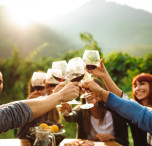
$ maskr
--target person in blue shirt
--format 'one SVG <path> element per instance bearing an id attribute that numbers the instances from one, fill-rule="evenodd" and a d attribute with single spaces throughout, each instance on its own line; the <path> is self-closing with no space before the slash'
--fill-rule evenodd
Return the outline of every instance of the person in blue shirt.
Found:
<path id="1" fill-rule="evenodd" d="M 82 85 L 83 90 L 87 89 L 88 87 L 93 93 L 94 91 L 94 97 L 100 97 L 96 100 L 102 100 L 104 101 L 106 106 L 110 108 L 122 116 L 132 121 L 132 123 L 136 124 L 137 125 L 143 130 L 152 134 L 152 112 L 148 108 L 141 105 L 136 102 L 124 99 L 121 98 L 114 94 L 110 92 L 105 90 L 99 86 L 99 85 L 95 83 L 93 79 L 89 80 L 86 80 Z"/>
<path id="2" fill-rule="evenodd" d="M 132 93 L 133 99 L 143 106 L 151 107 L 152 105 L 152 99 L 151 101 L 152 95 L 152 75 L 151 75 L 147 73 L 141 73 L 134 77 L 133 81 L 132 82 Z M 113 93 L 120 97 L 124 96 L 129 100 L 128 96 L 117 86 L 110 76 L 103 63 L 103 59 L 101 59 L 99 64 L 96 69 L 91 70 L 87 70 L 87 71 L 95 76 L 100 77 L 104 82 L 108 90 Z M 151 135 L 148 133 L 140 129 L 137 125 L 133 124 L 128 120 L 128 125 L 130 126 L 132 134 L 134 145 L 135 146 L 144 146 L 150 143 L 152 143 L 151 140 Z"/>

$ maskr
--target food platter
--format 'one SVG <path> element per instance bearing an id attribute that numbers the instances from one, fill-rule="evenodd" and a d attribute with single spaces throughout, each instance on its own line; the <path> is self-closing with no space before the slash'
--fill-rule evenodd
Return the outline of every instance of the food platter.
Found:
<path id="1" fill-rule="evenodd" d="M 64 139 L 60 144 L 60 146 L 66 146 L 70 145 L 71 142 L 78 141 L 84 141 L 80 139 Z M 94 146 L 105 146 L 104 142 L 98 142 L 92 141 Z M 89 146 L 89 143 L 88 144 Z"/>

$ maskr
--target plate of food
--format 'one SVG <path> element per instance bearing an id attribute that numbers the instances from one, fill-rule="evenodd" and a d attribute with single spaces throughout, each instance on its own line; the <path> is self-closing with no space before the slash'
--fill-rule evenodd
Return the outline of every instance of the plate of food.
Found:
<path id="1" fill-rule="evenodd" d="M 65 133 L 65 129 L 62 129 L 57 132 L 51 133 L 54 135 L 60 135 Z"/>
<path id="2" fill-rule="evenodd" d="M 97 142 L 89 140 L 75 139 L 64 139 L 60 144 L 60 146 L 77 146 L 75 145 L 80 146 L 104 146 L 104 142 Z"/>
<path id="3" fill-rule="evenodd" d="M 50 129 L 50 133 L 56 135 L 60 135 L 64 133 L 65 133 L 65 129 L 63 129 L 63 125 L 61 124 L 53 124 L 49 125 L 45 123 L 43 123 L 39 125 L 39 128 L 43 130 L 44 129 Z"/>

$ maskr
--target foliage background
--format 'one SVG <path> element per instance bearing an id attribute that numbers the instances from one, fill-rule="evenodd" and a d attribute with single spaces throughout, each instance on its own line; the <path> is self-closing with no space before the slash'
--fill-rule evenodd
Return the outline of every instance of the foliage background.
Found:
<path id="1" fill-rule="evenodd" d="M 118 52 L 112 52 L 105 56 L 102 52 L 102 48 L 99 47 L 97 42 L 96 42 L 91 34 L 86 32 L 79 35 L 81 39 L 84 44 L 81 49 L 67 51 L 64 54 L 57 58 L 50 57 L 37 57 L 43 49 L 47 44 L 45 43 L 38 47 L 25 58 L 21 54 L 18 47 L 16 45 L 14 48 L 10 58 L 6 59 L 0 58 L 0 71 L 2 71 L 4 80 L 4 87 L 3 91 L 0 95 L 0 104 L 5 104 L 5 103 L 17 100 L 22 100 L 27 98 L 27 90 L 28 82 L 30 78 L 34 71 L 39 70 L 46 72 L 48 68 L 51 68 L 52 62 L 59 60 L 64 60 L 68 61 L 70 59 L 74 57 L 82 57 L 83 53 L 85 49 L 91 49 L 98 50 L 100 54 L 101 58 L 103 58 L 105 66 L 110 74 L 115 83 L 125 92 L 131 97 L 131 84 L 133 77 L 139 73 L 144 72 L 152 74 L 152 54 L 147 52 L 143 57 L 134 57 L 126 53 Z M 76 123 L 70 124 L 66 123 L 63 118 L 62 123 L 64 124 L 66 131 L 65 135 L 68 137 L 75 137 L 76 129 Z M 13 138 L 14 136 L 13 132 L 11 129 L 9 132 L 0 135 L 0 138 Z M 132 139 L 130 134 L 130 141 L 132 144 Z"/>

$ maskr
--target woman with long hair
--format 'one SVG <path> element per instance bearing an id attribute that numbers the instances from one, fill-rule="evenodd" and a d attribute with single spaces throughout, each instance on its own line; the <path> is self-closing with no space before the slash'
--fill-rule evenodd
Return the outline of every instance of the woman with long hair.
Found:
<path id="1" fill-rule="evenodd" d="M 137 75 L 133 78 L 132 85 L 132 95 L 134 100 L 140 104 L 147 107 L 152 107 L 152 75 L 147 73 L 141 73 Z M 152 140 L 151 142 L 152 136 L 148 133 L 144 132 L 145 134 L 143 135 L 147 135 L 147 145 L 152 145 Z"/>
<path id="2" fill-rule="evenodd" d="M 34 141 L 35 135 L 32 134 L 32 128 L 33 128 L 40 125 L 41 123 L 45 123 L 49 125 L 56 124 L 60 122 L 61 120 L 59 112 L 57 108 L 56 107 L 54 108 L 53 109 L 42 116 L 36 119 L 35 119 L 27 124 L 20 128 L 18 133 L 17 136 L 19 138 L 23 139 L 27 138 L 31 140 L 31 143 L 35 142 Z M 44 81 L 36 81 L 39 82 L 44 83 L 44 88 L 40 88 L 37 90 L 32 84 L 32 78 L 31 78 L 28 84 L 28 91 L 29 95 L 27 99 L 31 99 L 36 98 L 40 96 L 43 96 L 52 94 L 52 90 L 56 87 L 54 86 L 53 88 L 49 86 L 49 84 L 46 80 L 45 78 L 39 78 Z M 43 73 L 45 72 L 39 71 L 37 72 Z"/>
<path id="3" fill-rule="evenodd" d="M 152 76 L 149 74 L 145 73 L 141 73 L 134 77 L 133 81 L 132 82 L 132 93 L 133 99 L 142 105 L 147 106 L 151 106 L 152 104 L 152 99 L 151 101 L 152 95 Z M 96 69 L 92 70 L 86 70 L 90 73 L 96 76 L 101 78 L 104 82 L 108 90 L 109 91 L 115 94 L 120 97 L 121 97 L 121 95 L 125 94 L 114 82 L 107 71 L 103 63 L 103 59 L 101 59 L 100 63 Z M 142 130 L 136 125 L 131 123 L 131 121 L 128 121 L 129 125 L 130 125 L 133 138 L 134 144 L 134 146 L 146 146 L 148 142 L 147 139 L 147 132 L 146 132 Z"/>
<path id="4" fill-rule="evenodd" d="M 64 114 L 64 119 L 68 122 L 76 122 L 78 126 L 77 137 L 78 138 L 83 139 L 87 139 L 101 141 L 105 141 L 114 140 L 123 145 L 126 146 L 128 145 L 128 136 L 127 125 L 124 119 L 117 114 L 113 112 L 112 112 L 107 108 L 105 108 L 102 102 L 98 102 L 91 96 L 93 95 L 89 95 L 86 100 L 87 100 L 88 103 L 91 103 L 95 105 L 90 109 L 81 109 L 80 106 L 75 107 L 77 108 L 72 109 L 72 115 L 70 115 L 67 113 L 71 111 L 70 107 L 72 107 L 67 103 L 63 103 L 61 108 L 61 112 L 64 113 L 65 113 L 66 110 L 66 114 Z M 105 88 L 101 81 L 99 79 L 95 79 L 95 81 L 100 87 Z"/>

